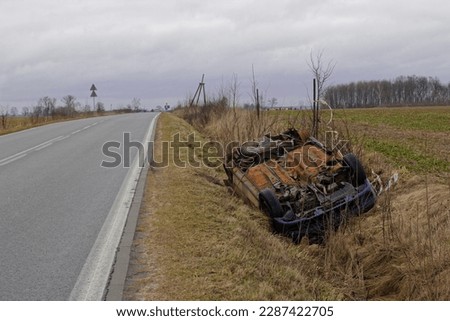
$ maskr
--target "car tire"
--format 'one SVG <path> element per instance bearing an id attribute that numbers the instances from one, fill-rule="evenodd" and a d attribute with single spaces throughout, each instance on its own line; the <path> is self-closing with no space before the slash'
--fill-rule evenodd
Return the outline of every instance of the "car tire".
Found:
<path id="1" fill-rule="evenodd" d="M 278 217 L 282 217 L 284 214 L 281 204 L 275 194 L 271 189 L 263 189 L 259 194 L 259 199 L 260 209 L 264 212 L 270 217 L 273 218 Z"/>
<path id="2" fill-rule="evenodd" d="M 354 154 L 350 153 L 344 156 L 344 162 L 350 169 L 351 180 L 353 185 L 358 186 L 364 184 L 367 178 L 365 171 L 362 165 L 358 159 Z"/>

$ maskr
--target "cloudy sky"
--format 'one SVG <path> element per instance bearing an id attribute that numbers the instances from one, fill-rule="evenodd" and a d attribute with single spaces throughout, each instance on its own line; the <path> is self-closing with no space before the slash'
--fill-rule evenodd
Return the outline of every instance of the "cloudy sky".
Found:
<path id="1" fill-rule="evenodd" d="M 107 108 L 127 105 L 135 97 L 141 99 L 144 106 L 152 107 L 168 102 L 172 107 L 194 93 L 204 72 L 208 96 L 213 96 L 222 88 L 228 88 L 233 74 L 237 74 L 240 85 L 240 103 L 250 102 L 250 83 L 253 64 L 259 88 L 267 98 L 276 97 L 279 105 L 297 105 L 306 99 L 312 77 L 307 64 L 310 53 L 323 51 L 324 60 L 336 62 L 336 66 L 329 85 L 360 80 L 390 79 L 403 75 L 436 76 L 444 82 L 450 82 L 450 2 L 443 0 L 323 0 L 319 1 L 307 0 L 208 0 L 0 0 L 0 106 L 33 106 L 41 96 L 50 96 L 59 99 L 68 94 L 74 95 L 82 105 L 91 103 L 89 88 L 94 83 L 98 89 L 99 100 L 104 102 Z"/>

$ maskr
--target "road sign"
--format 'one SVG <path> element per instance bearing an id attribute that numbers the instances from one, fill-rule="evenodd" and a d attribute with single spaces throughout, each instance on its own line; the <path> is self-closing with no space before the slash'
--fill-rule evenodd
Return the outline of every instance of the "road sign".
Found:
<path id="1" fill-rule="evenodd" d="M 90 89 L 91 93 L 90 97 L 94 98 L 93 99 L 93 110 L 95 110 L 95 97 L 97 97 L 97 95 L 95 91 L 98 89 L 96 87 L 93 83 Z"/>

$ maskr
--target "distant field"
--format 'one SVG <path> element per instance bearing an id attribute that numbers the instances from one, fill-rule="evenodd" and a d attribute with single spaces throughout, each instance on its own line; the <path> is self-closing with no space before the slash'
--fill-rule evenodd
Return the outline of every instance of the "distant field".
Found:
<path id="1" fill-rule="evenodd" d="M 450 132 L 450 107 L 440 107 L 397 107 L 371 108 L 333 109 L 332 116 L 329 109 L 322 109 L 321 114 L 324 123 L 328 122 L 331 118 L 336 121 L 344 121 L 350 123 L 357 123 L 371 126 L 378 125 L 385 125 L 400 129 L 411 130 L 422 130 L 434 132 Z M 281 113 L 293 118 L 299 115 L 299 118 L 309 117 L 312 111 L 306 110 L 295 111 L 285 111 L 269 112 L 274 115 L 277 113 Z"/>
<path id="2" fill-rule="evenodd" d="M 389 107 L 341 109 L 333 109 L 332 119 L 339 121 L 345 121 L 351 123 L 358 123 L 372 126 L 375 125 L 386 125 L 401 129 L 412 130 L 423 130 L 435 132 L 450 132 L 450 107 Z M 285 111 L 269 112 L 272 114 L 281 113 L 290 116 L 292 118 L 300 114 L 300 118 L 308 117 L 311 111 L 307 110 L 292 111 Z M 328 108 L 321 111 L 323 122 L 328 122 L 331 114 Z"/>
<path id="3" fill-rule="evenodd" d="M 335 115 L 336 119 L 365 124 L 372 126 L 375 125 L 386 125 L 401 129 L 412 130 L 423 130 L 435 132 L 450 132 L 450 107 L 405 107 L 391 108 L 350 109 L 344 110 L 335 110 Z"/>
<path id="4" fill-rule="evenodd" d="M 391 108 L 379 108 L 335 110 L 331 113 L 329 110 L 321 110 L 322 130 L 337 130 L 341 136 L 350 140 L 353 144 L 357 144 L 369 152 L 376 152 L 385 156 L 398 168 L 404 167 L 411 171 L 420 173 L 429 172 L 448 172 L 450 159 L 450 107 L 403 107 Z M 310 111 L 282 111 L 282 116 L 289 119 L 310 117 Z M 324 125 L 331 119 L 333 120 L 329 126 Z"/>
<path id="5" fill-rule="evenodd" d="M 360 142 L 366 150 L 380 153 L 389 158 L 396 167 L 404 167 L 415 172 L 448 172 L 450 157 L 450 107 L 438 107 L 418 108 L 380 108 L 339 111 L 335 113 L 337 123 L 347 126 L 353 139 Z"/>

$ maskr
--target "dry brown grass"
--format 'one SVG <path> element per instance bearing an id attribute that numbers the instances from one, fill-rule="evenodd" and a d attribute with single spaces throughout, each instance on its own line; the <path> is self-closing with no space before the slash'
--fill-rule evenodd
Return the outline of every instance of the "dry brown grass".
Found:
<path id="1" fill-rule="evenodd" d="M 148 177 L 145 202 L 142 206 L 133 248 L 133 254 L 129 272 L 125 296 L 125 300 L 315 300 L 340 299 L 339 294 L 319 277 L 315 257 L 310 256 L 308 246 L 295 246 L 286 239 L 273 234 L 268 219 L 257 210 L 248 206 L 241 200 L 229 194 L 226 187 L 221 183 L 224 176 L 222 169 L 203 168 L 178 168 L 172 164 L 167 168 L 152 170 Z M 180 132 L 183 138 L 195 130 L 180 119 L 168 114 L 163 114 L 158 122 L 157 141 L 169 140 L 173 134 Z M 155 158 L 159 160 L 162 150 L 157 147 Z"/>
<path id="2" fill-rule="evenodd" d="M 31 128 L 45 125 L 60 122 L 94 117 L 110 115 L 116 114 L 113 112 L 105 112 L 100 114 L 92 112 L 88 113 L 82 113 L 80 112 L 71 117 L 67 116 L 67 117 L 60 116 L 50 117 L 41 117 L 37 118 L 29 116 L 8 116 L 6 122 L 6 127 L 2 127 L 0 124 L 0 136 L 24 130 Z"/>
<path id="3" fill-rule="evenodd" d="M 27 129 L 41 125 L 43 125 L 51 123 L 51 121 L 47 119 L 43 118 L 38 122 L 33 122 L 31 118 L 29 117 L 17 116 L 13 117 L 9 116 L 6 120 L 6 127 L 0 126 L 0 135 L 3 135 L 23 130 Z"/>
<path id="4" fill-rule="evenodd" d="M 303 111 L 288 113 L 281 111 L 261 111 L 259 118 L 254 109 L 229 108 L 211 102 L 209 106 L 204 107 L 194 106 L 177 110 L 175 114 L 185 120 L 207 137 L 216 140 L 225 145 L 230 142 L 240 142 L 251 141 L 259 138 L 268 133 L 277 134 L 289 128 L 302 128 L 308 130 L 310 122 L 308 114 Z"/>
<path id="5" fill-rule="evenodd" d="M 290 240 L 273 234 L 268 220 L 259 211 L 244 204 L 241 199 L 229 194 L 221 181 L 226 176 L 220 168 L 177 168 L 173 166 L 152 171 L 148 178 L 146 195 L 136 235 L 125 299 L 140 300 L 417 300 L 450 300 L 450 182 L 448 173 L 423 173 L 397 167 L 383 154 L 366 150 L 357 138 L 352 147 L 362 158 L 367 170 L 381 172 L 384 179 L 395 171 L 400 171 L 400 180 L 396 188 L 381 197 L 372 211 L 350 221 L 338 231 L 332 234 L 324 246 L 308 245 L 306 241 L 298 245 L 291 244 Z M 204 133 L 221 141 L 241 141 L 258 137 L 265 132 L 279 130 L 279 123 L 290 124 L 306 122 L 306 118 L 273 121 L 270 117 L 281 117 L 268 114 L 258 123 L 254 114 L 248 111 L 235 112 L 229 109 L 210 117 L 208 121 L 196 126 Z M 195 130 L 185 122 L 172 115 L 163 114 L 158 125 L 158 140 L 169 140 L 174 133 L 181 132 L 184 137 Z"/>
<path id="6" fill-rule="evenodd" d="M 382 196 L 379 200 L 376 208 L 367 215 L 362 216 L 331 237 L 324 249 L 324 264 L 327 272 L 335 278 L 336 283 L 346 285 L 343 289 L 347 298 L 356 299 L 433 300 L 450 300 L 450 242 L 449 187 L 441 182 L 426 182 L 422 177 L 415 175 L 401 179 L 398 188 Z"/>

